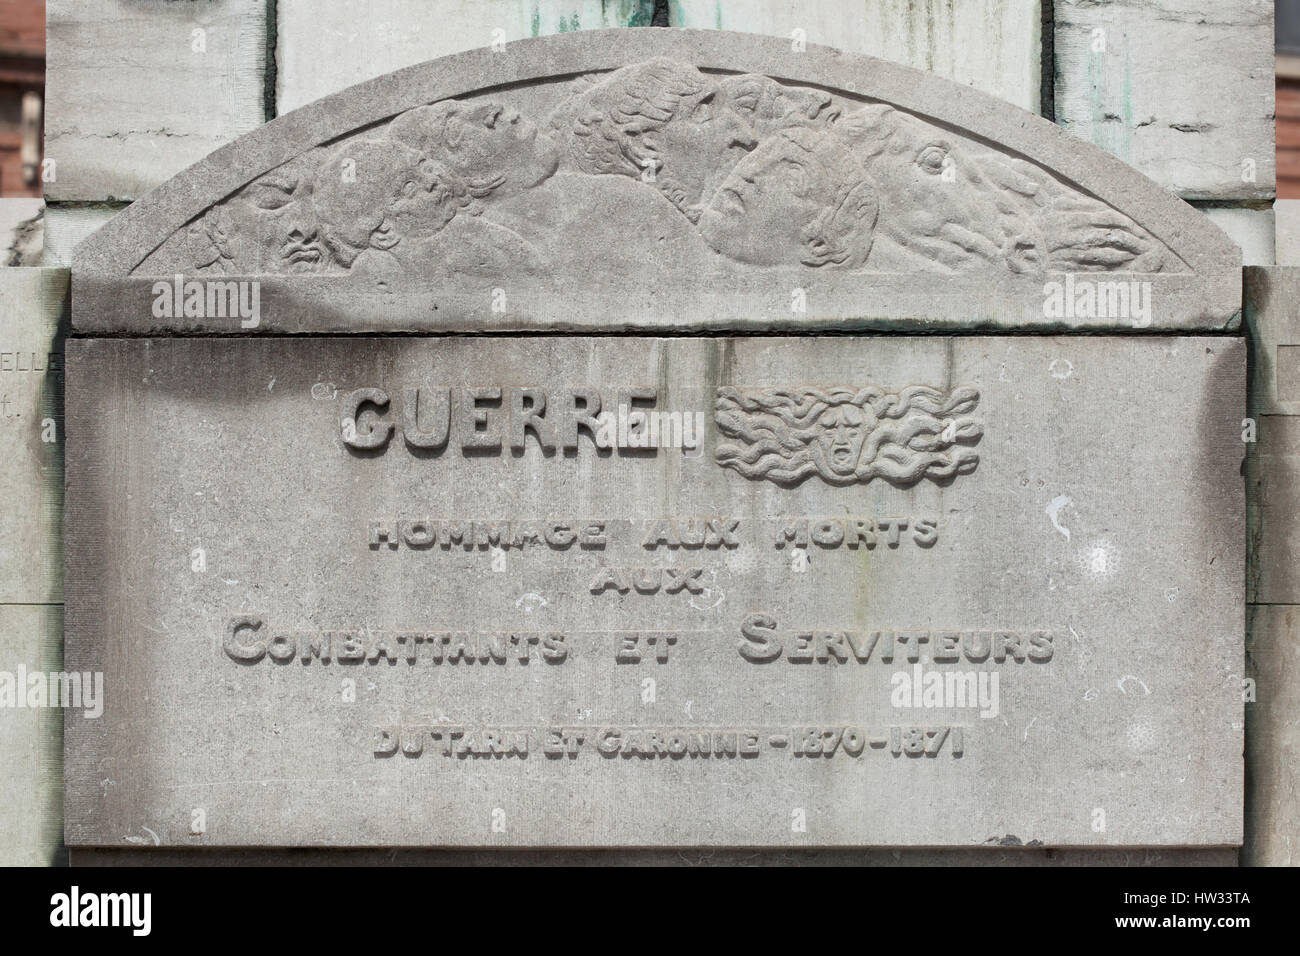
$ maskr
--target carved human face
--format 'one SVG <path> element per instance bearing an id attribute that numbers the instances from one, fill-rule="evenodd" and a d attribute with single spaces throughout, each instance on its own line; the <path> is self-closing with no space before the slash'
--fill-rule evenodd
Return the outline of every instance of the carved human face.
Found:
<path id="1" fill-rule="evenodd" d="M 428 238 L 440 231 L 454 218 L 462 203 L 457 191 L 463 189 L 444 166 L 429 159 L 422 159 L 410 180 L 404 184 L 402 196 L 393 203 L 390 216 L 399 233 L 412 239 Z"/>
<path id="2" fill-rule="evenodd" d="M 442 163 L 471 184 L 493 184 L 492 193 L 501 198 L 536 185 L 553 175 L 559 163 L 558 149 L 548 137 L 539 135 L 536 126 L 510 107 L 492 99 L 467 102 L 441 102 L 409 111 L 394 122 L 391 135 L 435 162 Z"/>
<path id="3" fill-rule="evenodd" d="M 271 214 L 271 227 L 269 234 L 277 244 L 275 255 L 284 270 L 291 273 L 308 274 L 320 271 L 328 265 L 330 258 L 328 251 L 319 233 L 319 229 L 310 202 L 296 201 Z"/>
<path id="4" fill-rule="evenodd" d="M 292 195 L 283 197 L 283 201 L 273 206 L 262 205 L 259 229 L 260 258 L 276 271 L 294 274 L 309 274 L 321 271 L 330 263 L 330 256 L 321 236 L 314 210 L 304 188 L 300 188 Z M 270 196 L 263 196 L 262 202 L 270 201 Z"/>
<path id="5" fill-rule="evenodd" d="M 323 271 L 332 260 L 321 238 L 310 198 L 310 179 L 320 153 L 308 152 L 271 171 L 251 183 L 225 204 L 231 215 L 238 248 L 236 261 L 237 271 L 247 273 L 309 274 Z"/>
<path id="6" fill-rule="evenodd" d="M 762 74 L 742 74 L 720 80 L 719 89 L 727 107 L 749 123 L 754 134 L 762 139 L 772 132 L 799 123 L 829 124 L 841 111 L 834 104 L 830 94 L 814 88 L 784 85 Z"/>
<path id="7" fill-rule="evenodd" d="M 773 136 L 740 161 L 714 192 L 699 220 L 700 233 L 713 249 L 735 261 L 765 266 L 800 263 L 803 253 L 803 228 L 821 211 L 825 196 L 832 188 L 819 174 L 819 168 L 793 143 L 781 136 Z"/>
<path id="8" fill-rule="evenodd" d="M 656 175 L 664 177 L 679 194 L 673 198 L 678 205 L 684 207 L 700 204 L 738 160 L 757 143 L 752 125 L 747 118 L 727 105 L 716 84 L 709 82 L 701 93 L 683 98 L 671 118 L 658 129 L 640 133 L 642 151 L 656 162 Z"/>
<path id="9" fill-rule="evenodd" d="M 236 261 L 236 248 L 232 240 L 238 228 L 228 206 L 215 206 L 198 220 L 187 227 L 185 233 L 186 257 L 190 259 L 198 269 L 215 268 L 225 272 L 228 265 Z"/>
<path id="10" fill-rule="evenodd" d="M 817 432 L 815 440 L 817 444 L 819 455 L 831 472 L 840 475 L 852 475 L 858 466 L 866 437 L 875 423 L 874 413 L 866 408 L 849 404 L 830 407 L 822 413 L 816 424 Z"/>
<path id="11" fill-rule="evenodd" d="M 311 182 L 312 202 L 321 238 L 333 256 L 347 268 L 360 252 L 368 248 L 387 250 L 396 245 L 403 235 L 392 215 L 393 205 L 408 192 L 416 174 L 416 155 L 400 145 L 374 140 L 364 140 L 344 144 L 321 164 Z"/>

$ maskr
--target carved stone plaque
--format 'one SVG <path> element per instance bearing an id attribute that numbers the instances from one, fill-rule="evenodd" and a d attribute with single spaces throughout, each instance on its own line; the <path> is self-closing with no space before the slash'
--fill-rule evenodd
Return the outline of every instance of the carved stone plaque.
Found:
<path id="1" fill-rule="evenodd" d="M 402 70 L 292 112 L 219 151 L 131 206 L 78 250 L 74 292 L 96 306 L 76 312 L 76 328 L 85 333 L 335 332 L 834 328 L 1224 330 L 1240 323 L 1240 251 L 1202 215 L 1103 151 L 1072 138 L 1049 122 L 961 85 L 893 64 L 816 47 L 794 51 L 781 39 L 703 31 L 641 30 L 580 33 L 470 52 Z"/>
<path id="2" fill-rule="evenodd" d="M 67 841 L 74 846 L 720 846 L 1231 845 L 1241 842 L 1243 621 L 1242 341 L 1224 337 L 548 338 L 73 340 L 69 343 L 67 668 L 107 674 L 102 718 L 67 717 Z"/>

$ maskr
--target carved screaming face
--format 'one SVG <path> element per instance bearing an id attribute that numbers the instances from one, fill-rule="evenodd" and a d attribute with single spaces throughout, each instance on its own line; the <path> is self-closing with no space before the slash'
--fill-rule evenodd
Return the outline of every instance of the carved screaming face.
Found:
<path id="1" fill-rule="evenodd" d="M 310 203 L 296 202 L 288 205 L 272 217 L 273 234 L 279 242 L 275 254 L 283 265 L 284 270 L 290 273 L 309 274 L 321 271 L 330 261 L 329 253 L 321 239 Z"/>
<path id="2" fill-rule="evenodd" d="M 815 452 L 827 472 L 843 476 L 854 474 L 859 464 L 866 438 L 877 422 L 874 412 L 869 406 L 842 404 L 827 408 L 816 421 Z"/>
<path id="3" fill-rule="evenodd" d="M 251 228 L 249 233 L 256 238 L 255 270 L 283 272 L 293 274 L 310 274 L 323 271 L 331 264 L 331 257 L 320 236 L 315 213 L 310 200 L 310 179 L 321 154 L 314 152 L 299 156 L 249 185 L 232 205 Z"/>
<path id="4" fill-rule="evenodd" d="M 870 251 L 877 207 L 874 185 L 861 165 L 832 135 L 809 128 L 793 128 L 774 135 L 741 160 L 714 192 L 699 221 L 700 234 L 713 249 L 735 261 L 759 265 L 862 265 Z"/>
<path id="5" fill-rule="evenodd" d="M 549 137 L 539 135 L 536 126 L 510 108 L 494 100 L 456 101 L 448 100 L 410 110 L 393 120 L 388 132 L 389 138 L 417 151 L 426 158 L 443 165 L 464 181 L 478 199 L 493 194 L 503 198 L 536 185 L 554 174 L 558 166 L 558 150 Z"/>
<path id="6" fill-rule="evenodd" d="M 796 484 L 813 475 L 832 485 L 842 486 L 881 477 L 903 487 L 926 476 L 941 480 L 971 471 L 978 463 L 978 454 L 970 447 L 983 435 L 983 424 L 968 415 L 980 400 L 976 389 L 963 385 L 948 392 L 918 384 L 891 393 L 878 386 L 774 388 L 745 390 L 719 385 L 714 417 L 720 434 L 730 441 L 720 441 L 714 453 L 718 463 L 747 477 Z"/>

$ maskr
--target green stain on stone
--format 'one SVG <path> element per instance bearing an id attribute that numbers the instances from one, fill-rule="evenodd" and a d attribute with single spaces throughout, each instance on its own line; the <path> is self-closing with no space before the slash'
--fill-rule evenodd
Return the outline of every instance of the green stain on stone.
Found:
<path id="1" fill-rule="evenodd" d="M 530 20 L 530 35 L 535 38 L 540 36 L 540 22 L 541 16 L 540 11 L 539 2 L 534 2 Z"/>
<path id="2" fill-rule="evenodd" d="M 617 21 L 630 27 L 647 26 L 652 26 L 654 5 L 653 0 L 620 0 L 620 8 Z"/>
<path id="3" fill-rule="evenodd" d="M 1091 114 L 1091 139 L 1094 144 L 1127 162 L 1131 162 L 1133 126 L 1132 65 L 1130 53 L 1125 49 L 1118 105 L 1108 107 L 1108 101 L 1113 103 L 1113 93 L 1108 96 L 1114 85 L 1108 87 L 1105 81 L 1105 54 L 1096 52 L 1090 54 L 1087 67 Z"/>

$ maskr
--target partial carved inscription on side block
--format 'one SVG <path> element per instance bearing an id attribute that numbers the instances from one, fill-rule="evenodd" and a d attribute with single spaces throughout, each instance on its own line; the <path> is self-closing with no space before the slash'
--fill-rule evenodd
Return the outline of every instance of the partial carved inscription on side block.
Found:
<path id="1" fill-rule="evenodd" d="M 0 448 L 4 451 L 0 466 L 0 604 L 45 604 L 62 602 L 62 551 L 64 424 L 63 401 L 63 338 L 68 330 L 68 270 L 9 267 L 0 270 Z"/>
<path id="2" fill-rule="evenodd" d="M 69 845 L 564 846 L 1221 846 L 1241 843 L 1243 639 L 1242 341 L 1222 338 L 456 338 L 79 340 L 69 344 L 68 668 L 105 673 L 103 717 L 66 721 Z"/>

